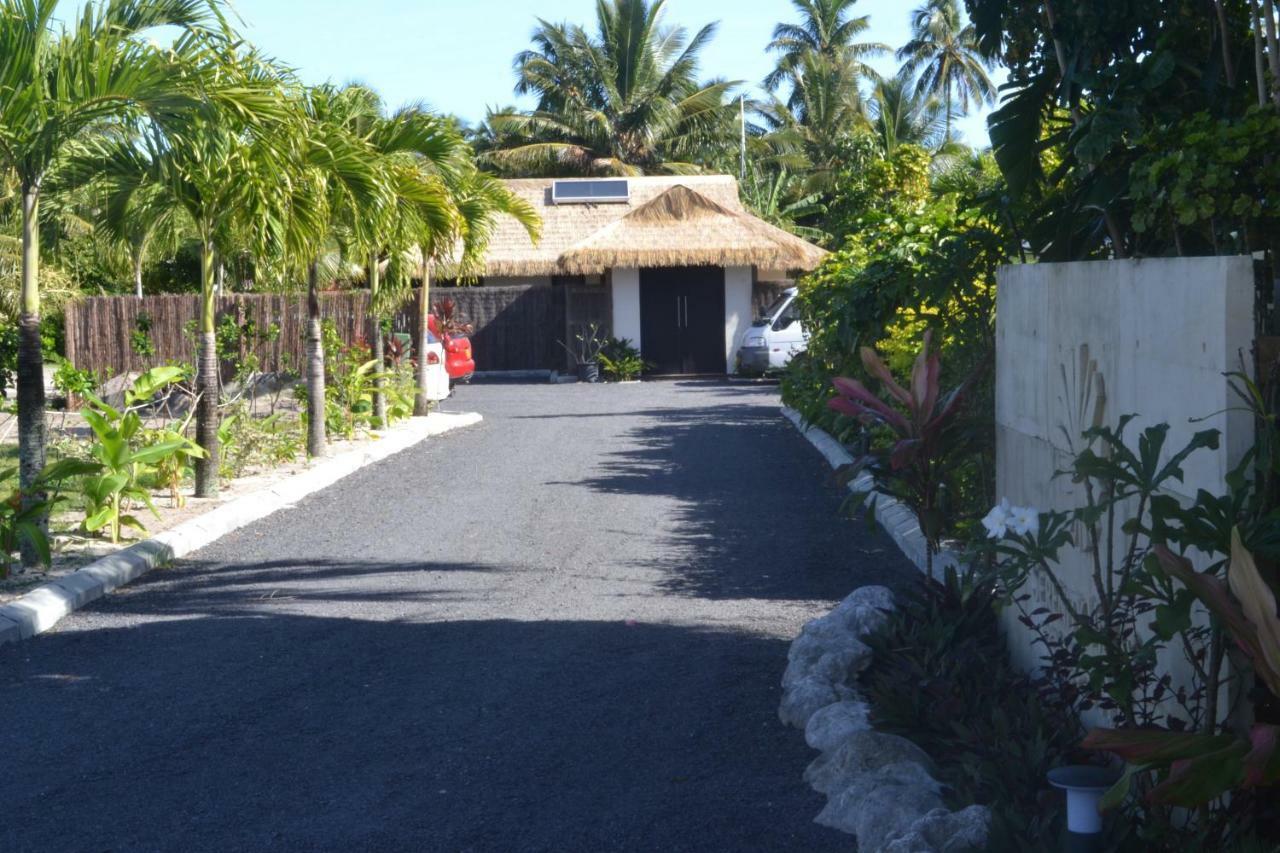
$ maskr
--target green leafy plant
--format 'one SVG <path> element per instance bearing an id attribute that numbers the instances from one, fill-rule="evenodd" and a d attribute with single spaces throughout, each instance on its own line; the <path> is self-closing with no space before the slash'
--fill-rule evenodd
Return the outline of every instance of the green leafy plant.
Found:
<path id="1" fill-rule="evenodd" d="M 940 389 L 941 359 L 932 346 L 932 334 L 926 332 L 907 388 L 898 383 L 883 360 L 869 346 L 861 349 L 862 364 L 868 373 L 879 380 L 893 402 L 884 401 L 856 379 L 840 376 L 832 381 L 838 395 L 828 403 L 830 408 L 888 436 L 888 441 L 872 439 L 872 449 L 839 472 L 848 481 L 865 471 L 872 475 L 872 488 L 854 495 L 854 500 L 860 503 L 870 495 L 884 495 L 901 501 L 914 513 L 927 543 L 927 572 L 932 575 L 932 558 L 939 550 L 942 537 L 952 522 L 955 474 L 976 449 L 975 431 L 961 418 L 966 393 L 978 376 L 974 374 L 945 396 Z"/>
<path id="2" fill-rule="evenodd" d="M 611 337 L 604 342 L 597 358 L 604 377 L 609 381 L 631 381 L 639 378 L 647 366 L 638 349 L 634 347 L 629 339 L 620 339 Z"/>
<path id="3" fill-rule="evenodd" d="M 185 437 L 194 413 L 192 411 L 178 426 L 144 430 L 143 443 L 145 447 L 166 446 L 177 446 L 174 451 L 155 460 L 153 479 L 156 486 L 169 492 L 171 505 L 175 507 L 185 506 L 185 498 L 181 492 L 181 485 L 193 472 L 194 459 L 206 457 L 205 450 Z"/>
<path id="4" fill-rule="evenodd" d="M 82 415 L 94 434 L 91 454 L 96 462 L 96 470 L 84 478 L 85 517 L 81 525 L 89 533 L 105 530 L 111 542 L 119 542 L 125 528 L 145 533 L 146 527 L 128 510 L 135 504 L 144 505 L 158 517 L 150 492 L 142 483 L 143 477 L 154 476 L 156 464 L 181 452 L 190 458 L 204 452 L 194 443 L 180 435 L 149 437 L 137 409 L 139 405 L 148 402 L 160 390 L 186 375 L 185 367 L 161 366 L 150 370 L 140 376 L 126 393 L 123 409 L 114 408 L 92 394 L 87 396 L 88 405 Z"/>
<path id="5" fill-rule="evenodd" d="M 1104 800 L 1104 806 L 1117 806 L 1128 795 L 1135 774 L 1155 773 L 1158 781 L 1145 795 L 1151 803 L 1189 807 L 1200 807 L 1234 790 L 1243 790 L 1280 783 L 1280 726 L 1257 722 L 1243 736 L 1227 733 L 1096 728 L 1083 742 L 1086 747 L 1111 752 L 1128 762 L 1128 770 Z M 1237 531 L 1233 532 L 1230 566 L 1225 584 L 1212 572 L 1198 572 L 1188 559 L 1163 546 L 1156 546 L 1156 556 L 1167 575 L 1180 581 L 1216 618 L 1247 657 L 1257 680 L 1275 696 L 1280 696 L 1280 619 L 1277 615 L 1275 590 L 1262 576 Z"/>
<path id="6" fill-rule="evenodd" d="M 140 312 L 135 319 L 134 329 L 130 332 L 130 345 L 135 354 L 145 359 L 155 355 L 155 346 L 151 337 L 152 321 L 150 315 Z"/>
<path id="7" fill-rule="evenodd" d="M 970 568 L 960 572 L 948 567 L 940 581 L 919 580 L 900 593 L 883 629 L 864 640 L 873 648 L 872 663 L 859 679 L 877 730 L 905 736 L 938 760 L 937 772 L 956 808 L 979 802 L 992 811 L 990 850 L 1057 851 L 1056 839 L 1064 823 L 1064 813 L 1056 798 L 1047 798 L 1046 771 L 1076 759 L 1081 725 L 1073 710 L 1038 690 L 1036 684 L 1013 665 L 997 619 L 998 592 L 990 575 Z"/>
<path id="8" fill-rule="evenodd" d="M 44 496 L 40 501 L 25 501 L 21 490 L 15 487 L 0 505 L 0 578 L 8 577 L 21 546 L 26 543 L 34 548 L 42 564 L 49 565 L 52 557 L 49 540 L 42 523 L 49 513 L 67 499 L 63 487 L 67 481 L 94 472 L 95 466 L 91 463 L 77 459 L 64 459 L 47 465 L 34 482 L 32 494 Z M 17 482 L 17 467 L 0 470 L 0 482 Z"/>

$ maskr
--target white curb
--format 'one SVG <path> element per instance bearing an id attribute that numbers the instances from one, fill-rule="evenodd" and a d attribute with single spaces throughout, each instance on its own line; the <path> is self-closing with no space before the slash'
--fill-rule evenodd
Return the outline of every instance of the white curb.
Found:
<path id="1" fill-rule="evenodd" d="M 67 615 L 111 591 L 130 582 L 155 567 L 202 548 L 229 533 L 294 504 L 306 496 L 318 492 L 367 465 L 389 457 L 428 438 L 482 421 L 480 413 L 436 413 L 424 418 L 414 418 L 383 433 L 379 437 L 355 449 L 313 462 L 311 467 L 256 493 L 244 495 L 142 542 L 103 557 L 74 572 L 49 582 L 0 607 L 0 646 L 47 631 Z"/>
<path id="2" fill-rule="evenodd" d="M 868 504 L 875 499 L 875 519 L 903 553 L 923 574 L 926 570 L 927 544 L 913 512 L 898 500 L 882 495 L 872 494 L 867 499 Z M 784 405 L 781 412 L 824 457 L 833 469 L 852 463 L 855 459 L 835 438 L 816 426 L 806 425 L 800 412 Z M 948 567 L 959 565 L 958 556 L 953 552 L 944 550 L 934 557 L 934 572 L 937 577 Z M 864 473 L 847 485 L 850 492 L 865 492 L 871 489 L 874 481 L 869 473 Z"/>

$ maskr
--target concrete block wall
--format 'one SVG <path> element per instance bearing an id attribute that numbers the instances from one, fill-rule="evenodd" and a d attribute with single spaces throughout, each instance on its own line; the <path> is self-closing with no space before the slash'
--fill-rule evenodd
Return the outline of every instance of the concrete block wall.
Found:
<path id="1" fill-rule="evenodd" d="M 1247 412 L 1225 411 L 1236 405 L 1223 373 L 1252 367 L 1254 267 L 1248 256 L 1020 265 L 1003 268 L 999 276 L 996 346 L 997 493 L 1014 504 L 1064 510 L 1083 504 L 1083 494 L 1065 478 L 1052 477 L 1070 461 L 1081 432 L 1097 418 L 1113 427 L 1122 414 L 1138 415 L 1125 434 L 1132 440 L 1147 426 L 1167 421 L 1170 426 L 1167 449 L 1180 449 L 1194 432 L 1212 427 L 1222 431 L 1219 451 L 1201 450 L 1188 461 L 1178 496 L 1189 500 L 1201 488 L 1221 493 L 1224 476 L 1253 442 L 1253 421 Z M 1082 603 L 1091 597 L 1090 568 L 1083 552 L 1066 555 L 1059 574 L 1069 594 Z M 1032 644 L 1032 635 L 1010 611 L 1005 617 L 1015 658 L 1028 669 L 1038 664 L 1041 650 Z M 1028 587 L 1032 607 L 1057 605 L 1047 582 L 1034 580 Z M 1177 677 L 1186 665 L 1172 653 L 1162 663 Z"/>

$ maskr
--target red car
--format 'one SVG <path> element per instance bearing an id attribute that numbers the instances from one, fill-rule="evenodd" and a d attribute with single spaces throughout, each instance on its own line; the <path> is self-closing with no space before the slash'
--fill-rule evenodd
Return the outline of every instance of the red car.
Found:
<path id="1" fill-rule="evenodd" d="M 434 313 L 429 318 L 429 331 L 441 340 L 445 351 L 445 367 L 450 380 L 456 382 L 469 380 L 475 371 L 475 364 L 472 354 L 471 341 L 464 335 L 441 335 L 439 331 L 439 324 Z"/>

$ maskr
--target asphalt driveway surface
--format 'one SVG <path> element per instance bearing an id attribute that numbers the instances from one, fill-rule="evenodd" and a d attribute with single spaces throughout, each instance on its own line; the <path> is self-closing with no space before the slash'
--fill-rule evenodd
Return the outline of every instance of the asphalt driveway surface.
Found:
<path id="1" fill-rule="evenodd" d="M 851 839 L 810 822 L 823 803 L 799 778 L 812 753 L 775 716 L 787 640 L 800 624 L 861 583 L 898 583 L 911 572 L 886 538 L 839 516 L 840 495 L 820 458 L 779 415 L 776 390 L 767 386 L 686 382 L 594 387 L 515 385 L 466 387 L 445 407 L 483 412 L 483 424 L 409 449 L 90 606 L 35 641 L 0 649 L 0 849 L 6 851 L 849 850 Z"/>

